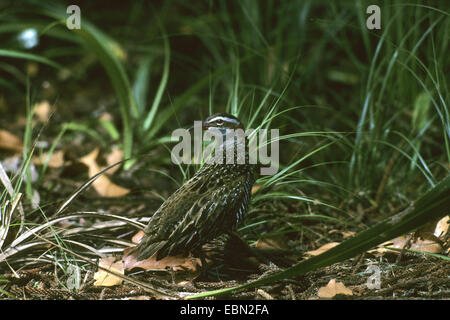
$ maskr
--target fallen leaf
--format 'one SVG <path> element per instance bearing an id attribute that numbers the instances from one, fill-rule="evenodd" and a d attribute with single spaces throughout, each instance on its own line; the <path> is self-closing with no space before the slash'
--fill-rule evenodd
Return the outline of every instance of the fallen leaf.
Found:
<path id="1" fill-rule="evenodd" d="M 54 151 L 50 156 L 49 160 L 48 161 L 48 167 L 54 168 L 58 168 L 63 166 L 64 164 L 64 151 L 62 150 L 57 150 L 59 151 Z M 33 161 L 35 165 L 44 165 L 47 160 L 48 154 L 49 153 L 43 153 L 41 157 L 35 156 Z"/>
<path id="2" fill-rule="evenodd" d="M 376 256 L 381 256 L 379 255 L 387 252 L 391 252 L 396 253 L 396 251 L 393 251 L 386 248 L 393 245 L 393 242 L 391 241 L 386 241 L 374 249 L 368 250 L 367 252 Z"/>
<path id="3" fill-rule="evenodd" d="M 344 239 L 347 238 L 354 236 L 356 233 L 357 232 L 349 231 L 347 232 L 342 232 L 342 234 Z"/>
<path id="4" fill-rule="evenodd" d="M 427 252 L 434 253 L 439 253 L 443 250 L 440 244 L 428 239 L 423 240 L 418 238 L 414 240 L 416 241 L 411 242 L 411 245 L 409 249 L 417 251 Z M 409 238 L 409 236 L 401 236 L 392 240 L 393 245 L 391 246 L 398 249 L 403 249 L 407 242 Z"/>
<path id="5" fill-rule="evenodd" d="M 105 112 L 101 114 L 99 118 L 99 120 L 109 121 L 112 122 L 113 120 L 113 118 L 111 114 L 107 112 Z"/>
<path id="6" fill-rule="evenodd" d="M 151 300 L 153 299 L 149 296 L 138 296 L 134 297 L 129 297 L 129 300 Z"/>
<path id="7" fill-rule="evenodd" d="M 106 197 L 119 197 L 128 194 L 130 190 L 119 186 L 110 181 L 108 177 L 103 174 L 96 179 L 93 183 L 95 189 L 101 196 Z M 84 164 L 88 167 L 89 177 L 92 177 L 99 172 L 104 168 L 99 166 L 96 160 L 100 149 L 96 148 L 89 154 L 81 158 L 79 161 Z"/>
<path id="8" fill-rule="evenodd" d="M 146 233 L 142 230 L 140 230 L 132 237 L 131 241 L 136 244 L 139 244 L 144 236 L 145 234 Z"/>
<path id="9" fill-rule="evenodd" d="M 408 249 L 412 250 L 433 253 L 442 253 L 442 246 L 435 241 L 428 239 L 413 238 Z M 386 242 L 385 242 L 380 245 L 375 249 L 368 251 L 368 252 L 373 254 L 391 252 L 391 253 L 400 254 L 400 252 L 391 250 L 386 247 L 392 247 L 398 249 L 403 249 L 407 243 L 408 239 L 410 239 L 411 235 L 403 235 Z"/>
<path id="10" fill-rule="evenodd" d="M 123 280 L 120 278 L 104 270 L 100 269 L 94 274 L 95 283 L 94 281 L 94 286 L 102 286 L 107 287 L 114 286 L 122 284 Z M 117 259 L 114 257 L 108 257 L 106 258 L 102 258 L 99 263 L 99 266 L 108 270 L 118 273 L 122 275 L 124 274 L 124 265 L 122 261 L 114 261 Z"/>
<path id="11" fill-rule="evenodd" d="M 123 160 L 123 151 L 116 146 L 115 145 L 112 149 L 111 153 L 107 154 L 105 158 L 106 158 L 107 167 L 108 166 L 112 165 Z M 108 170 L 108 174 L 110 174 L 110 175 L 116 172 L 120 167 L 119 165 L 118 165 Z"/>
<path id="12" fill-rule="evenodd" d="M 440 238 L 446 236 L 449 231 L 450 221 L 450 216 L 448 215 L 446 216 L 440 220 L 438 222 L 435 229 L 434 234 L 435 236 Z"/>
<path id="13" fill-rule="evenodd" d="M 21 152 L 23 149 L 23 143 L 21 139 L 15 135 L 5 130 L 0 129 L 0 149 L 4 149 L 12 151 Z"/>
<path id="14" fill-rule="evenodd" d="M 257 289 L 257 292 L 256 293 L 260 295 L 262 297 L 267 300 L 275 300 L 273 296 L 261 289 Z"/>
<path id="15" fill-rule="evenodd" d="M 146 270 L 163 270 L 170 269 L 174 271 L 187 271 L 196 272 L 199 270 L 199 266 L 201 266 L 201 262 L 199 258 L 185 257 L 180 255 L 174 256 L 168 256 L 163 258 L 159 260 L 156 260 L 156 254 L 149 258 L 137 261 L 136 253 L 129 254 L 132 248 L 128 248 L 124 250 L 124 258 L 123 258 L 125 270 L 131 270 L 134 268 L 138 268 Z"/>
<path id="16" fill-rule="evenodd" d="M 410 249 L 412 250 L 424 252 L 435 253 L 441 253 L 443 248 L 442 248 L 441 244 L 438 243 L 431 240 L 419 240 L 412 244 Z"/>
<path id="17" fill-rule="evenodd" d="M 190 256 L 186 257 L 180 255 L 176 256 L 168 256 L 156 261 L 155 255 L 147 259 L 138 261 L 135 252 L 129 254 L 133 247 L 124 249 L 123 261 L 125 270 L 128 271 L 137 268 L 145 270 L 150 275 L 154 275 L 160 278 L 179 284 L 196 279 L 201 273 L 201 259 Z M 205 262 L 209 263 L 211 261 L 207 258 Z"/>
<path id="18" fill-rule="evenodd" d="M 48 101 L 44 100 L 38 104 L 36 104 L 34 109 L 34 113 L 39 121 L 42 122 L 47 122 L 49 118 L 51 110 L 51 107 Z"/>
<path id="19" fill-rule="evenodd" d="M 327 299 L 332 298 L 339 294 L 352 296 L 353 294 L 352 290 L 348 289 L 342 282 L 336 282 L 336 279 L 331 279 L 327 285 L 327 286 L 319 288 L 318 293 L 319 298 L 323 298 Z"/>
<path id="20" fill-rule="evenodd" d="M 336 242 L 332 242 L 327 244 L 326 244 L 315 250 L 309 251 L 305 253 L 312 256 L 316 256 L 319 255 L 328 250 L 340 244 L 341 243 Z"/>
<path id="21" fill-rule="evenodd" d="M 260 189 L 262 185 L 254 185 L 251 190 L 251 194 L 253 195 L 254 194 Z"/>

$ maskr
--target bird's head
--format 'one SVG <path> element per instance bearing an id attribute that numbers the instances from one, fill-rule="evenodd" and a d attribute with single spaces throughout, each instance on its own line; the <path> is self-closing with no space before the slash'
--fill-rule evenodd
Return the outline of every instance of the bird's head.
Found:
<path id="1" fill-rule="evenodd" d="M 203 122 L 202 126 L 204 130 L 213 129 L 218 129 L 222 131 L 228 129 L 245 129 L 239 119 L 234 116 L 231 115 L 226 113 L 217 113 L 215 114 L 210 116 L 206 119 Z"/>

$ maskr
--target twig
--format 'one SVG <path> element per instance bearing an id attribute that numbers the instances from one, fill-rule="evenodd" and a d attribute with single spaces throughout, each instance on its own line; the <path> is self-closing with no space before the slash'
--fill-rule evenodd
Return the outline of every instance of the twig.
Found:
<path id="1" fill-rule="evenodd" d="M 291 297 L 291 300 L 296 300 L 296 296 L 292 288 L 292 285 L 290 284 L 285 287 L 288 289 L 288 290 Z"/>
<path id="2" fill-rule="evenodd" d="M 264 299 L 269 300 L 274 300 L 274 298 L 268 293 L 261 289 L 257 289 L 257 294 L 263 297 Z"/>

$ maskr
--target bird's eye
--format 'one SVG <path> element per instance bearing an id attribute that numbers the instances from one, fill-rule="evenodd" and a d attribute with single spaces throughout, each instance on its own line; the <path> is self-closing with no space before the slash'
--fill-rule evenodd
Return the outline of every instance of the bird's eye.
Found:
<path id="1" fill-rule="evenodd" d="M 223 125 L 224 123 L 224 121 L 222 120 L 217 120 L 216 123 L 218 125 Z"/>

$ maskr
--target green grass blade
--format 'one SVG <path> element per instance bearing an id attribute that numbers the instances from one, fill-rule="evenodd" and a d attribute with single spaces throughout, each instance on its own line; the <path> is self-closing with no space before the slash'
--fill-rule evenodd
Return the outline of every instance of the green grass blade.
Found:
<path id="1" fill-rule="evenodd" d="M 170 64 L 170 47 L 168 38 L 165 32 L 163 36 L 164 42 L 164 64 L 162 77 L 153 102 L 152 106 L 144 122 L 143 127 L 145 131 L 150 128 L 155 118 L 156 113 L 161 102 L 162 96 L 167 84 L 169 76 Z"/>
<path id="2" fill-rule="evenodd" d="M 63 66 L 51 60 L 41 56 L 29 53 L 22 52 L 13 50 L 4 49 L 0 49 L 0 56 L 7 57 L 9 57 L 19 59 L 29 60 L 49 65 L 55 68 L 59 69 L 63 69 Z"/>
<path id="3" fill-rule="evenodd" d="M 150 72 L 151 67 L 154 60 L 153 55 L 149 55 L 143 59 L 140 63 L 138 69 L 136 73 L 135 79 L 132 90 L 136 101 L 139 113 L 142 114 L 147 103 L 147 97 L 149 84 Z"/>
<path id="4" fill-rule="evenodd" d="M 123 123 L 123 149 L 125 158 L 131 158 L 133 137 L 132 126 L 132 117 L 137 119 L 138 115 L 137 107 L 128 77 L 119 58 L 122 50 L 116 42 L 100 30 L 90 23 L 84 18 L 80 29 L 76 29 L 72 30 L 82 41 L 90 51 L 96 55 L 109 77 L 116 92 L 120 107 L 121 115 Z M 60 8 L 49 8 L 47 7 L 42 9 L 42 13 L 58 20 L 63 24 L 67 16 L 66 12 Z"/>

